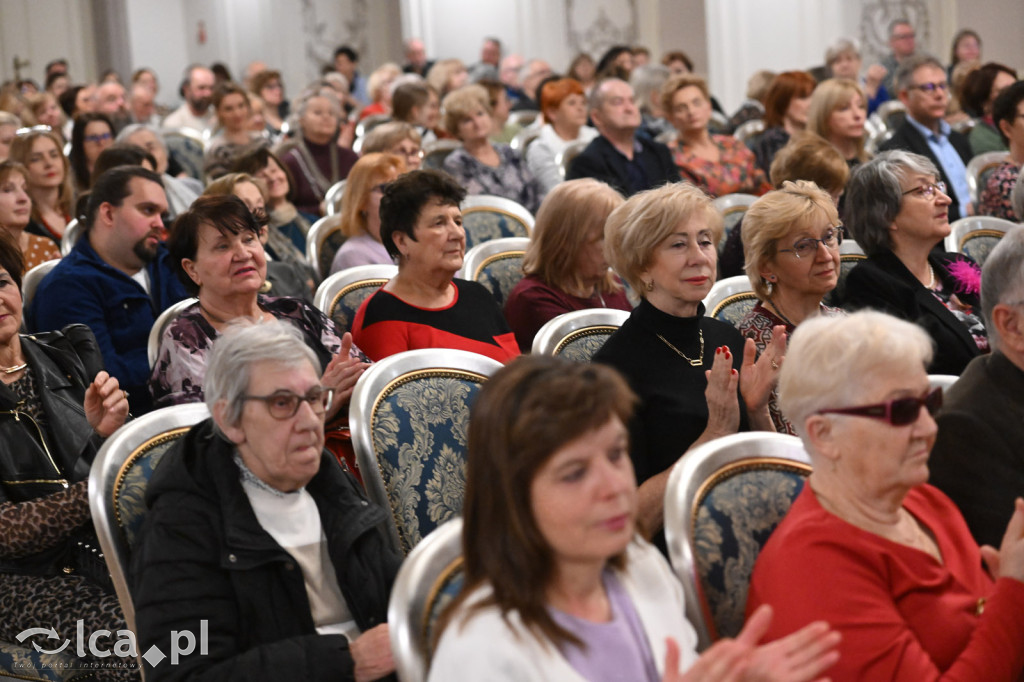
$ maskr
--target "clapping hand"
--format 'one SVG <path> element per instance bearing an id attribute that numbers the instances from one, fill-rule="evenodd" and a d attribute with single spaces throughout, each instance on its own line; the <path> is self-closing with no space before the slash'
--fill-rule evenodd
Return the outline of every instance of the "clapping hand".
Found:
<path id="1" fill-rule="evenodd" d="M 83 407 L 88 421 L 96 433 L 105 438 L 118 429 L 125 421 L 129 412 L 129 404 L 127 399 L 128 393 L 120 389 L 117 379 L 111 376 L 105 371 L 100 371 L 86 390 Z"/>

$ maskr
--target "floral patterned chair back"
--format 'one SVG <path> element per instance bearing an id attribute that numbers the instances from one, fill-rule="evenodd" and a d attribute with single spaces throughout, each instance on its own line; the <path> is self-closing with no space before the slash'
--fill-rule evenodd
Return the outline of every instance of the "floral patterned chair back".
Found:
<path id="1" fill-rule="evenodd" d="M 389 605 L 388 620 L 390 627 L 390 639 L 398 675 L 402 682 L 424 682 L 427 678 L 435 633 L 435 625 L 445 609 L 461 591 L 464 580 L 461 540 L 462 518 L 454 518 L 438 527 L 420 542 L 407 556 L 396 578 Z"/>
<path id="2" fill-rule="evenodd" d="M 756 304 L 758 300 L 746 276 L 736 276 L 723 279 L 715 283 L 703 302 L 705 309 L 705 315 L 730 324 L 737 327 L 744 317 Z"/>
<path id="3" fill-rule="evenodd" d="M 466 351 L 451 349 L 420 349 L 397 354 L 372 365 L 359 379 L 350 401 L 350 427 L 357 460 L 369 498 L 390 512 L 390 534 L 395 547 L 406 554 L 440 524 L 460 514 L 465 488 L 465 465 L 470 407 L 482 383 L 502 365 L 491 358 Z"/>
<path id="4" fill-rule="evenodd" d="M 495 298 L 499 306 L 503 309 L 508 296 L 523 277 L 522 265 L 526 250 L 530 242 L 528 238 L 509 237 L 491 240 L 473 247 L 466 253 L 462 270 L 462 278 L 478 282 L 485 286 Z"/>
<path id="5" fill-rule="evenodd" d="M 516 202 L 506 198 L 489 195 L 474 195 L 466 198 L 462 205 L 463 225 L 466 235 L 466 247 L 467 251 L 479 244 L 494 239 L 513 237 L 529 238 L 534 225 L 534 217 L 526 208 Z"/>
<path id="6" fill-rule="evenodd" d="M 544 324 L 535 336 L 531 350 L 532 354 L 561 356 L 576 362 L 588 362 L 607 340 L 625 321 L 629 316 L 629 312 L 616 309 L 597 308 L 565 313 L 556 317 Z"/>
<path id="7" fill-rule="evenodd" d="M 397 265 L 376 264 L 357 266 L 340 271 L 331 275 L 320 284 L 314 297 L 314 305 L 335 322 L 340 333 L 350 331 L 355 315 L 361 304 L 397 273 Z"/>
<path id="8" fill-rule="evenodd" d="M 311 226 L 306 237 L 306 257 L 309 264 L 313 269 L 318 282 L 322 280 L 329 274 L 334 257 L 344 242 L 346 238 L 341 231 L 341 216 L 337 214 L 322 217 Z"/>
<path id="9" fill-rule="evenodd" d="M 988 176 L 1004 162 L 1010 159 L 1009 151 L 992 151 L 976 155 L 970 159 L 966 167 L 966 176 L 971 202 L 977 205 L 980 195 L 988 180 Z"/>
<path id="10" fill-rule="evenodd" d="M 665 498 L 665 531 L 671 562 L 684 587 L 687 615 L 698 634 L 700 650 L 705 650 L 717 637 L 735 637 L 742 628 L 750 577 L 760 551 L 801 490 L 811 470 L 810 461 L 798 437 L 760 432 L 736 434 L 711 441 L 688 452 L 670 476 Z"/>
<path id="11" fill-rule="evenodd" d="M 94 460 L 89 476 L 89 500 L 92 517 L 104 556 L 129 629 L 135 631 L 133 600 L 129 591 L 126 573 L 132 549 L 145 517 L 145 490 L 154 470 L 170 447 L 194 425 L 209 417 L 209 411 L 204 403 L 192 403 L 163 408 L 144 415 L 124 425 L 107 439 Z"/>
<path id="12" fill-rule="evenodd" d="M 973 259 L 979 267 L 983 265 L 989 254 L 1006 232 L 1020 227 L 1020 225 L 1007 220 L 990 216 L 971 216 L 956 220 L 951 225 L 950 234 L 945 238 L 944 247 L 946 251 L 961 253 Z"/>

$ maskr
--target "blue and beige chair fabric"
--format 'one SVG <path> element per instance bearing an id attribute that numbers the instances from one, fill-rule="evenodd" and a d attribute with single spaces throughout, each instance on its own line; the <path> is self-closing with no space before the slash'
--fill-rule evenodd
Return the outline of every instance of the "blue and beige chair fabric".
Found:
<path id="1" fill-rule="evenodd" d="M 313 269 L 318 281 L 322 281 L 329 272 L 335 255 L 347 238 L 341 233 L 341 216 L 336 214 L 324 216 L 316 221 L 310 228 L 306 237 L 306 257 L 308 262 Z"/>
<path id="2" fill-rule="evenodd" d="M 438 527 L 413 549 L 406 558 L 397 576 L 389 603 L 388 620 L 390 627 L 390 640 L 399 679 L 403 682 L 424 682 L 427 677 L 435 632 L 434 627 L 443 611 L 461 591 L 464 579 L 461 540 L 462 518 L 455 518 Z"/>
<path id="3" fill-rule="evenodd" d="M 722 279 L 714 284 L 703 302 L 705 309 L 705 315 L 733 325 L 737 327 L 744 317 L 756 304 L 758 300 L 747 277 L 743 275 Z"/>
<path id="4" fill-rule="evenodd" d="M 724 231 L 718 246 L 720 254 L 732 230 L 739 224 L 748 208 L 759 198 L 755 195 L 744 193 L 733 193 L 716 198 L 713 202 L 714 207 L 722 214 Z"/>
<path id="5" fill-rule="evenodd" d="M 484 381 L 502 366 L 497 360 L 466 351 L 451 349 L 419 349 L 396 354 L 372 365 L 360 378 L 351 397 L 349 419 L 355 454 L 369 498 L 389 512 L 389 530 L 394 547 L 406 554 L 439 525 L 460 514 L 465 490 L 465 467 L 470 407 Z"/>
<path id="6" fill-rule="evenodd" d="M 534 225 L 534 217 L 526 208 L 516 202 L 506 198 L 490 195 L 473 195 L 467 197 L 462 204 L 463 225 L 466 235 L 466 249 L 468 250 L 481 243 L 494 239 L 512 237 L 529 238 Z"/>
<path id="7" fill-rule="evenodd" d="M 713 440 L 693 449 L 682 458 L 670 475 L 665 498 L 665 531 L 671 562 L 684 587 L 687 617 L 697 631 L 700 650 L 705 650 L 717 637 L 735 637 L 742 628 L 750 577 L 760 551 L 801 490 L 811 470 L 810 461 L 799 439 L 793 436 L 762 432 L 737 434 Z"/>
<path id="8" fill-rule="evenodd" d="M 946 251 L 961 253 L 973 259 L 979 266 L 983 265 L 989 254 L 1007 232 L 1014 229 L 1018 229 L 1020 225 L 1007 220 L 990 216 L 971 216 L 958 219 L 952 223 L 950 234 L 945 237 L 944 247 Z"/>
<path id="9" fill-rule="evenodd" d="M 444 162 L 448 155 L 457 149 L 462 147 L 461 141 L 452 139 L 437 139 L 423 146 L 423 155 L 422 168 L 439 170 L 443 169 Z"/>
<path id="10" fill-rule="evenodd" d="M 356 313 L 361 304 L 397 273 L 397 265 L 374 264 L 357 266 L 337 272 L 325 279 L 317 289 L 314 299 L 314 305 L 337 324 L 340 334 L 350 330 Z"/>
<path id="11" fill-rule="evenodd" d="M 512 290 L 523 277 L 522 265 L 526 250 L 530 242 L 528 238 L 511 237 L 491 240 L 480 244 L 468 250 L 465 255 L 461 278 L 478 282 L 489 290 L 495 298 L 499 307 L 503 308 Z"/>
<path id="12" fill-rule="evenodd" d="M 629 316 L 630 312 L 609 308 L 597 308 L 565 313 L 554 318 L 543 325 L 535 336 L 531 350 L 532 354 L 559 356 L 578 362 L 589 362 L 594 354 L 602 347 L 607 340 L 625 321 Z"/>

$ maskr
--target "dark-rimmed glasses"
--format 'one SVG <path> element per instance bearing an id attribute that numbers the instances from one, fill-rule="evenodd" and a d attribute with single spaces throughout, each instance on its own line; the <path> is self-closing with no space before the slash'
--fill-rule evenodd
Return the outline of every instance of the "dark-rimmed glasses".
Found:
<path id="1" fill-rule="evenodd" d="M 779 249 L 778 253 L 788 252 L 793 253 L 797 259 L 809 258 L 813 258 L 817 252 L 819 243 L 830 249 L 839 246 L 842 242 L 842 224 L 830 227 L 820 239 L 811 237 L 803 238 L 794 242 L 793 247 L 789 249 Z"/>
<path id="2" fill-rule="evenodd" d="M 266 396 L 242 395 L 242 401 L 256 400 L 263 402 L 273 418 L 280 420 L 290 419 L 297 414 L 300 404 L 304 401 L 309 403 L 316 414 L 324 414 L 329 410 L 333 400 L 333 390 L 315 386 L 305 396 L 286 390 L 279 390 Z"/>
<path id="3" fill-rule="evenodd" d="M 921 406 L 925 408 L 933 417 L 942 406 L 942 387 L 936 387 L 928 392 L 924 397 L 912 397 L 895 399 L 881 403 L 863 406 L 819 410 L 816 414 L 840 414 L 866 417 L 884 420 L 894 426 L 905 426 L 913 423 L 919 418 Z"/>
<path id="4" fill-rule="evenodd" d="M 948 90 L 949 86 L 948 82 L 926 82 L 928 83 L 917 84 L 908 86 L 908 89 L 916 89 L 929 94 L 939 91 L 943 91 L 944 92 Z"/>
<path id="5" fill-rule="evenodd" d="M 902 192 L 902 197 L 912 193 L 927 200 L 933 199 L 936 195 L 936 191 L 945 193 L 947 188 L 946 184 L 942 181 L 938 181 L 933 183 L 928 183 Z"/>

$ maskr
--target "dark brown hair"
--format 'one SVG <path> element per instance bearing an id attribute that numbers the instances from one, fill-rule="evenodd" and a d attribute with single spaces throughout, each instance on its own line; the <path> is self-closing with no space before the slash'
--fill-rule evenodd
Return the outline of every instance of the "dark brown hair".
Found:
<path id="1" fill-rule="evenodd" d="M 467 483 L 463 513 L 464 589 L 444 614 L 437 630 L 438 636 L 474 589 L 486 583 L 494 589 L 492 597 L 473 606 L 471 612 L 495 604 L 504 615 L 517 610 L 523 625 L 544 642 L 583 644 L 554 621 L 547 610 L 546 590 L 554 577 L 555 556 L 534 519 L 529 491 L 536 474 L 557 450 L 585 433 L 603 426 L 613 415 L 628 424 L 637 398 L 617 371 L 601 365 L 575 363 L 558 357 L 522 356 L 497 372 L 484 384 L 472 408 L 468 437 Z M 625 553 L 611 559 L 612 566 L 624 568 Z"/>
<path id="2" fill-rule="evenodd" d="M 7 271 L 20 293 L 21 290 L 24 261 L 23 253 L 16 239 L 5 229 L 0 229 L 0 267 Z M 0 165 L 0 172 L 6 170 L 7 175 L 16 170 L 3 161 Z"/>

